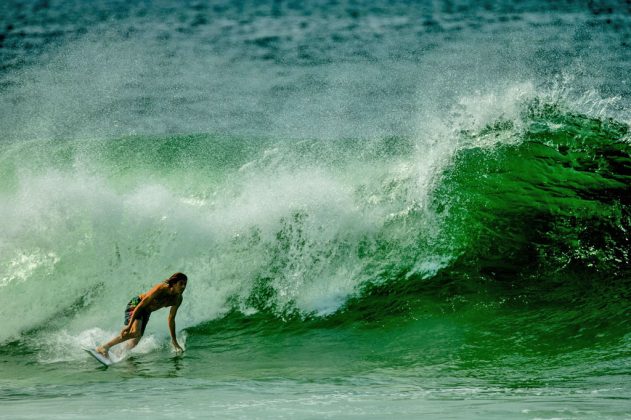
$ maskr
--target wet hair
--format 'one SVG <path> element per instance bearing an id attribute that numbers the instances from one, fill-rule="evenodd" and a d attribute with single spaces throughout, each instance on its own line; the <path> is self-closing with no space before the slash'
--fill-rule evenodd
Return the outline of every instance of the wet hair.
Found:
<path id="1" fill-rule="evenodd" d="M 181 281 L 187 281 L 187 276 L 181 272 L 177 272 L 167 279 L 165 282 L 168 286 L 172 286 L 177 283 Z"/>

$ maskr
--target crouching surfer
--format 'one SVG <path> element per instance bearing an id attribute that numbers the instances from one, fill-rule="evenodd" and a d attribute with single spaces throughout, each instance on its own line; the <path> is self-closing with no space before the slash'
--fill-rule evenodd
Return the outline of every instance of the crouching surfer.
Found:
<path id="1" fill-rule="evenodd" d="M 109 357 L 108 352 L 110 348 L 120 343 L 130 340 L 129 348 L 135 347 L 138 343 L 143 335 L 152 312 L 165 307 L 171 307 L 168 319 L 168 324 L 173 346 L 177 352 L 182 352 L 183 350 L 177 341 L 175 331 L 175 317 L 178 309 L 181 304 L 183 299 L 182 295 L 187 285 L 187 275 L 178 272 L 162 282 L 157 284 L 145 293 L 138 296 L 133 297 L 128 304 L 125 311 L 125 325 L 121 331 L 120 335 L 115 337 L 107 343 L 96 347 L 96 351 L 105 357 Z"/>

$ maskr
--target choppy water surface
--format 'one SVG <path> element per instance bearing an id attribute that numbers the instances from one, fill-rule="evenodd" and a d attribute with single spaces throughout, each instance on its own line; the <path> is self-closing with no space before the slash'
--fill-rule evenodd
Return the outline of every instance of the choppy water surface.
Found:
<path id="1" fill-rule="evenodd" d="M 2 418 L 89 418 L 101 416 L 255 418 L 386 418 L 625 418 L 631 416 L 630 243 L 631 151 L 629 127 L 631 17 L 628 5 L 616 2 L 588 3 L 380 2 L 142 2 L 11 2 L 0 5 L 0 318 L 0 394 Z M 171 353 L 165 313 L 155 313 L 141 344 L 133 351 L 114 350 L 118 365 L 102 369 L 80 349 L 108 339 L 120 329 L 126 301 L 177 270 L 191 279 L 176 322 L 185 354 Z"/>

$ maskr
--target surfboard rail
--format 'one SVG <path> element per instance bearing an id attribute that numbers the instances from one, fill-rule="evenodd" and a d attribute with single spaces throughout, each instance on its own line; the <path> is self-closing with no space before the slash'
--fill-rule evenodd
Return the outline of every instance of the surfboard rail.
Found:
<path id="1" fill-rule="evenodd" d="M 97 352 L 96 350 L 88 348 L 83 348 L 84 352 L 85 351 L 93 357 L 98 361 L 105 366 L 110 366 L 115 363 L 110 359 Z"/>

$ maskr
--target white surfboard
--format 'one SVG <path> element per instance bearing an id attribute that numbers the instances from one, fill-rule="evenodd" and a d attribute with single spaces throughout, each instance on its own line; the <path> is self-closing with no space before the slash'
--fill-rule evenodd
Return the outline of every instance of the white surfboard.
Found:
<path id="1" fill-rule="evenodd" d="M 92 356 L 101 363 L 106 366 L 110 366 L 115 363 L 110 359 L 109 358 L 104 356 L 93 349 L 85 348 L 82 349 Z"/>

